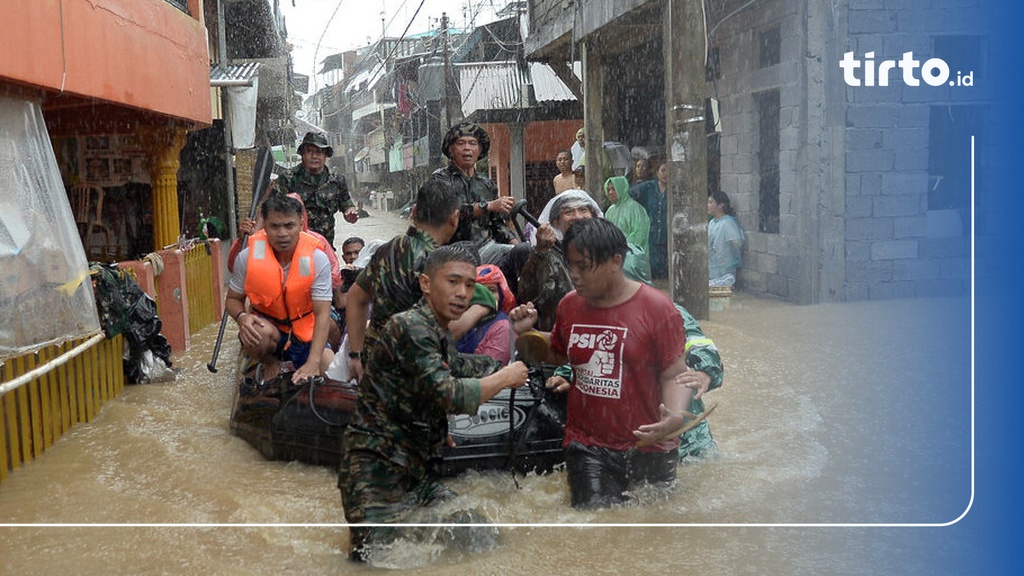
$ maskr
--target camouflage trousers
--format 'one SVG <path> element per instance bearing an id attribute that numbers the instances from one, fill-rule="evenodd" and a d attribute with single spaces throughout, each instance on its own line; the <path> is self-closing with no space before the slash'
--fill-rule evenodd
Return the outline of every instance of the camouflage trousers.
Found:
<path id="1" fill-rule="evenodd" d="M 413 466 L 401 466 L 373 451 L 355 449 L 347 450 L 339 468 L 338 486 L 340 490 L 346 521 L 351 524 L 392 524 L 407 521 L 410 514 L 420 508 L 453 496 L 447 488 L 425 469 Z M 361 527 L 350 526 L 349 554 L 353 560 L 362 561 L 364 549 L 370 546 L 384 544 L 402 535 L 398 529 L 385 526 Z"/>
<path id="2" fill-rule="evenodd" d="M 681 461 L 689 457 L 694 457 L 699 458 L 707 455 L 717 447 L 706 419 L 695 427 L 680 436 L 679 456 Z M 704 413 L 705 407 L 703 400 L 695 400 L 691 402 L 689 411 L 698 416 Z"/>

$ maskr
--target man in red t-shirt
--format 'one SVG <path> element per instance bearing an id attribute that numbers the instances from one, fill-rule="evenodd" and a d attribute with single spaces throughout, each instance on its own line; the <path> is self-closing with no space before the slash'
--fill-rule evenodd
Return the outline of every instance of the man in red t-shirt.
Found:
<path id="1" fill-rule="evenodd" d="M 678 462 L 678 437 L 674 434 L 686 423 L 682 411 L 690 404 L 692 390 L 676 379 L 688 369 L 684 362 L 685 334 L 681 316 L 667 297 L 655 288 L 626 278 L 622 268 L 628 248 L 624 234 L 613 224 L 603 219 L 583 219 L 572 224 L 565 234 L 566 262 L 575 290 L 566 295 L 558 306 L 550 340 L 553 361 L 570 363 L 573 369 L 572 383 L 557 375 L 548 380 L 547 387 L 569 392 L 565 434 L 566 464 L 573 508 L 599 508 L 626 501 L 625 492 L 633 482 L 672 483 Z M 512 312 L 519 332 L 534 310 L 527 304 Z"/>

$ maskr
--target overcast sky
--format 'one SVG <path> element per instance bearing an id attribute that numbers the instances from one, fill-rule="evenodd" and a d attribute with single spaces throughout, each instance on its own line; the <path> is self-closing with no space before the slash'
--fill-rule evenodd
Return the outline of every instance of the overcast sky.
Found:
<path id="1" fill-rule="evenodd" d="M 293 62 L 295 72 L 311 76 L 310 92 L 313 88 L 312 75 L 318 63 L 329 55 L 369 45 L 378 40 L 382 34 L 382 11 L 387 37 L 399 37 L 412 20 L 408 34 L 418 34 L 436 28 L 443 12 L 447 12 L 452 28 L 467 27 L 473 16 L 470 12 L 476 12 L 475 24 L 479 25 L 496 20 L 495 13 L 507 4 L 507 0 L 372 0 L 280 0 L 280 6 L 285 18 L 289 41 L 293 46 Z"/>

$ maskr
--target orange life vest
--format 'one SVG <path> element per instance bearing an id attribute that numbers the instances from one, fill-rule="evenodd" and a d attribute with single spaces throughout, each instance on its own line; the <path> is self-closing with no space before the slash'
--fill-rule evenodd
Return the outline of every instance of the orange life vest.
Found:
<path id="1" fill-rule="evenodd" d="M 284 271 L 267 239 L 266 230 L 260 230 L 250 237 L 248 244 L 249 251 L 244 289 L 255 311 L 271 320 L 282 332 L 290 333 L 302 342 L 311 342 L 315 321 L 311 291 L 315 275 L 314 258 L 317 242 L 313 236 L 302 232 L 292 257 L 287 278 L 284 278 Z"/>

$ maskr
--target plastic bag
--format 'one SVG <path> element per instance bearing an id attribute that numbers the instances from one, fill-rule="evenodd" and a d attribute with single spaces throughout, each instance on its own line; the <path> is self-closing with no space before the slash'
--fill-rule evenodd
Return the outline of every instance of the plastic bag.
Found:
<path id="1" fill-rule="evenodd" d="M 348 365 L 349 355 L 350 350 L 347 333 L 342 340 L 338 351 L 325 372 L 326 378 L 340 382 L 347 382 L 351 380 Z"/>
<path id="2" fill-rule="evenodd" d="M 160 334 L 162 322 L 157 313 L 155 301 L 146 294 L 130 276 L 113 264 L 94 263 L 91 267 L 94 275 L 94 286 L 101 325 L 108 339 L 120 334 L 124 334 L 125 348 L 123 356 L 126 381 L 131 384 L 173 380 L 175 375 L 171 368 L 171 348 L 165 337 Z"/>

